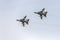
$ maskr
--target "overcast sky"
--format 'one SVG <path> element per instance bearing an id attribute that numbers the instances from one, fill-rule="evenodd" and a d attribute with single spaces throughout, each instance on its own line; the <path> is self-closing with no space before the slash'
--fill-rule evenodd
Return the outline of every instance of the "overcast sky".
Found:
<path id="1" fill-rule="evenodd" d="M 0 40 L 60 40 L 60 0 L 0 0 Z M 39 11 L 43 8 L 45 8 L 48 12 L 46 19 L 44 16 L 42 20 L 41 20 L 39 16 L 39 15 L 32 13 L 35 12 Z M 21 23 L 16 21 L 16 19 L 20 19 L 24 17 L 26 14 L 28 19 L 29 18 L 30 19 L 29 24 L 30 25 L 25 25 L 25 27 L 23 27 Z"/>

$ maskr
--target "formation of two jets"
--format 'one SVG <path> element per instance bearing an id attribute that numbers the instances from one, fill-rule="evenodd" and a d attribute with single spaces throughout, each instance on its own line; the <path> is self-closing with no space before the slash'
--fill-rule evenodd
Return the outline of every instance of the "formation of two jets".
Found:
<path id="1" fill-rule="evenodd" d="M 38 12 L 34 12 L 34 13 L 39 15 L 42 20 L 43 15 L 45 18 L 48 12 L 44 10 L 46 9 L 44 7 L 42 10 Z M 19 20 L 17 18 L 17 21 L 21 22 L 24 27 L 26 22 L 27 25 L 29 21 L 30 20 L 25 18 L 28 16 L 23 16 L 25 17 Z"/>

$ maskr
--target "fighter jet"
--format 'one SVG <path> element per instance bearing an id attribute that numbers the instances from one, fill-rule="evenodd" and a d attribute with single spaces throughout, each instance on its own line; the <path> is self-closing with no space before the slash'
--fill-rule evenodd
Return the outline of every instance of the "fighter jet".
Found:
<path id="1" fill-rule="evenodd" d="M 35 13 L 39 15 L 40 15 L 40 16 L 42 20 L 43 14 L 46 18 L 47 12 L 48 11 L 44 11 L 45 9 L 44 7 L 42 10 L 38 12 L 33 12 Z"/>
<path id="2" fill-rule="evenodd" d="M 25 18 L 28 16 L 23 16 L 25 17 L 19 20 L 18 19 L 16 20 L 22 23 L 22 24 L 24 28 L 26 22 L 27 25 L 29 21 L 30 20 Z"/>

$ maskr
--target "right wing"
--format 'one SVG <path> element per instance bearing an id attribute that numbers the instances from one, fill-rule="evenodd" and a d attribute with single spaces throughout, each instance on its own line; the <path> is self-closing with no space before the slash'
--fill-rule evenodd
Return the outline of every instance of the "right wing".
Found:
<path id="1" fill-rule="evenodd" d="M 22 22 L 23 28 L 25 26 L 24 22 Z"/>
<path id="2" fill-rule="evenodd" d="M 41 20 L 42 19 L 42 15 L 40 15 Z"/>

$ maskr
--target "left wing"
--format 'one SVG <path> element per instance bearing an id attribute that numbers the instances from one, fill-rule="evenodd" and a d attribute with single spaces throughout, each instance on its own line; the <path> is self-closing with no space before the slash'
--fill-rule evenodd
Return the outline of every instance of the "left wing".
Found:
<path id="1" fill-rule="evenodd" d="M 42 13 L 45 9 L 44 7 L 42 10 Z"/>
<path id="2" fill-rule="evenodd" d="M 23 20 L 25 20 L 27 16 L 24 16 Z"/>

